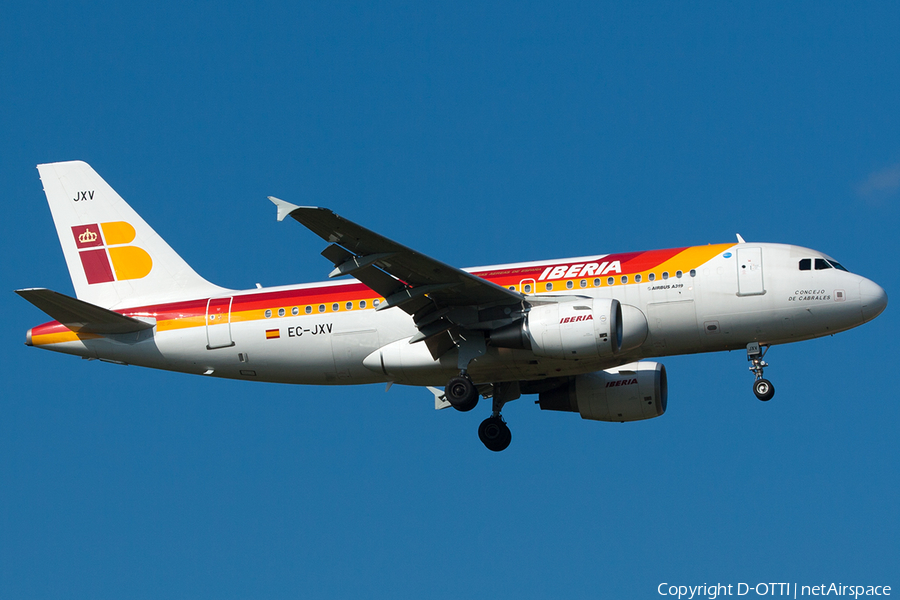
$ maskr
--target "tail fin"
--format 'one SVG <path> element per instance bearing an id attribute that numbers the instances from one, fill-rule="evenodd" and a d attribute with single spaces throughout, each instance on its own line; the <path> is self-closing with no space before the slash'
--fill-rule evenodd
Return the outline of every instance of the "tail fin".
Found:
<path id="1" fill-rule="evenodd" d="M 221 293 L 223 289 L 210 283 L 198 275 L 102 178 L 84 161 L 73 161 L 37 165 L 77 297 L 76 298 L 104 308 L 125 307 L 183 299 L 207 297 Z"/>

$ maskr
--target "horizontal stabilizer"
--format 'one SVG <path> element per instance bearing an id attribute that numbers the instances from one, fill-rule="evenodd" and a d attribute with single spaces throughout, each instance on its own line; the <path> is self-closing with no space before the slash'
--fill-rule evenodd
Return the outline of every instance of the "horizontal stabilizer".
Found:
<path id="1" fill-rule="evenodd" d="M 64 326 L 75 332 L 101 334 L 119 334 L 130 333 L 152 328 L 154 324 L 126 316 L 54 291 L 42 288 L 15 290 L 18 294 Z"/>

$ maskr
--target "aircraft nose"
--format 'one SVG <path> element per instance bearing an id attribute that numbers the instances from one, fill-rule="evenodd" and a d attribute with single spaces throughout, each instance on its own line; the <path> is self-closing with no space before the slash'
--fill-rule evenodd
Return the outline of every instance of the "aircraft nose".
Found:
<path id="1" fill-rule="evenodd" d="M 885 308 L 887 304 L 887 296 L 884 290 L 877 284 L 867 279 L 863 279 L 859 284 L 860 292 L 860 298 L 862 314 L 865 321 L 870 321 L 879 315 Z"/>

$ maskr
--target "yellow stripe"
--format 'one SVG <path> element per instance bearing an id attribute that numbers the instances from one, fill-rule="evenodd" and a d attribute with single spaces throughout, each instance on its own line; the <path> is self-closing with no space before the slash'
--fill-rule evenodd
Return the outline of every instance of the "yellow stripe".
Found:
<path id="1" fill-rule="evenodd" d="M 77 341 L 89 339 L 96 339 L 102 336 L 98 334 L 78 333 L 70 331 L 49 334 L 33 335 L 32 340 L 32 346 L 38 346 Z"/>
<path id="2" fill-rule="evenodd" d="M 174 330 L 186 328 L 202 326 L 205 325 L 205 315 L 197 315 L 199 316 L 186 317 L 157 321 L 157 331 L 161 331 Z"/>
<path id="3" fill-rule="evenodd" d="M 680 270 L 683 272 L 687 272 L 698 267 L 707 262 L 717 255 L 727 250 L 736 244 L 718 244 L 714 245 L 700 246 L 688 248 L 646 273 L 653 272 L 659 274 L 667 270 L 671 275 Z"/>

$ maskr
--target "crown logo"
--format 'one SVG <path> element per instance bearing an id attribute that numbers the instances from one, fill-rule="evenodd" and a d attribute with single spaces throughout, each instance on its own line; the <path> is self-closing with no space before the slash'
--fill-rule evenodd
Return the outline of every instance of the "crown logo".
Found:
<path id="1" fill-rule="evenodd" d="M 96 241 L 98 237 L 97 233 L 94 232 L 88 229 L 81 233 L 78 238 L 81 243 L 90 243 Z"/>

